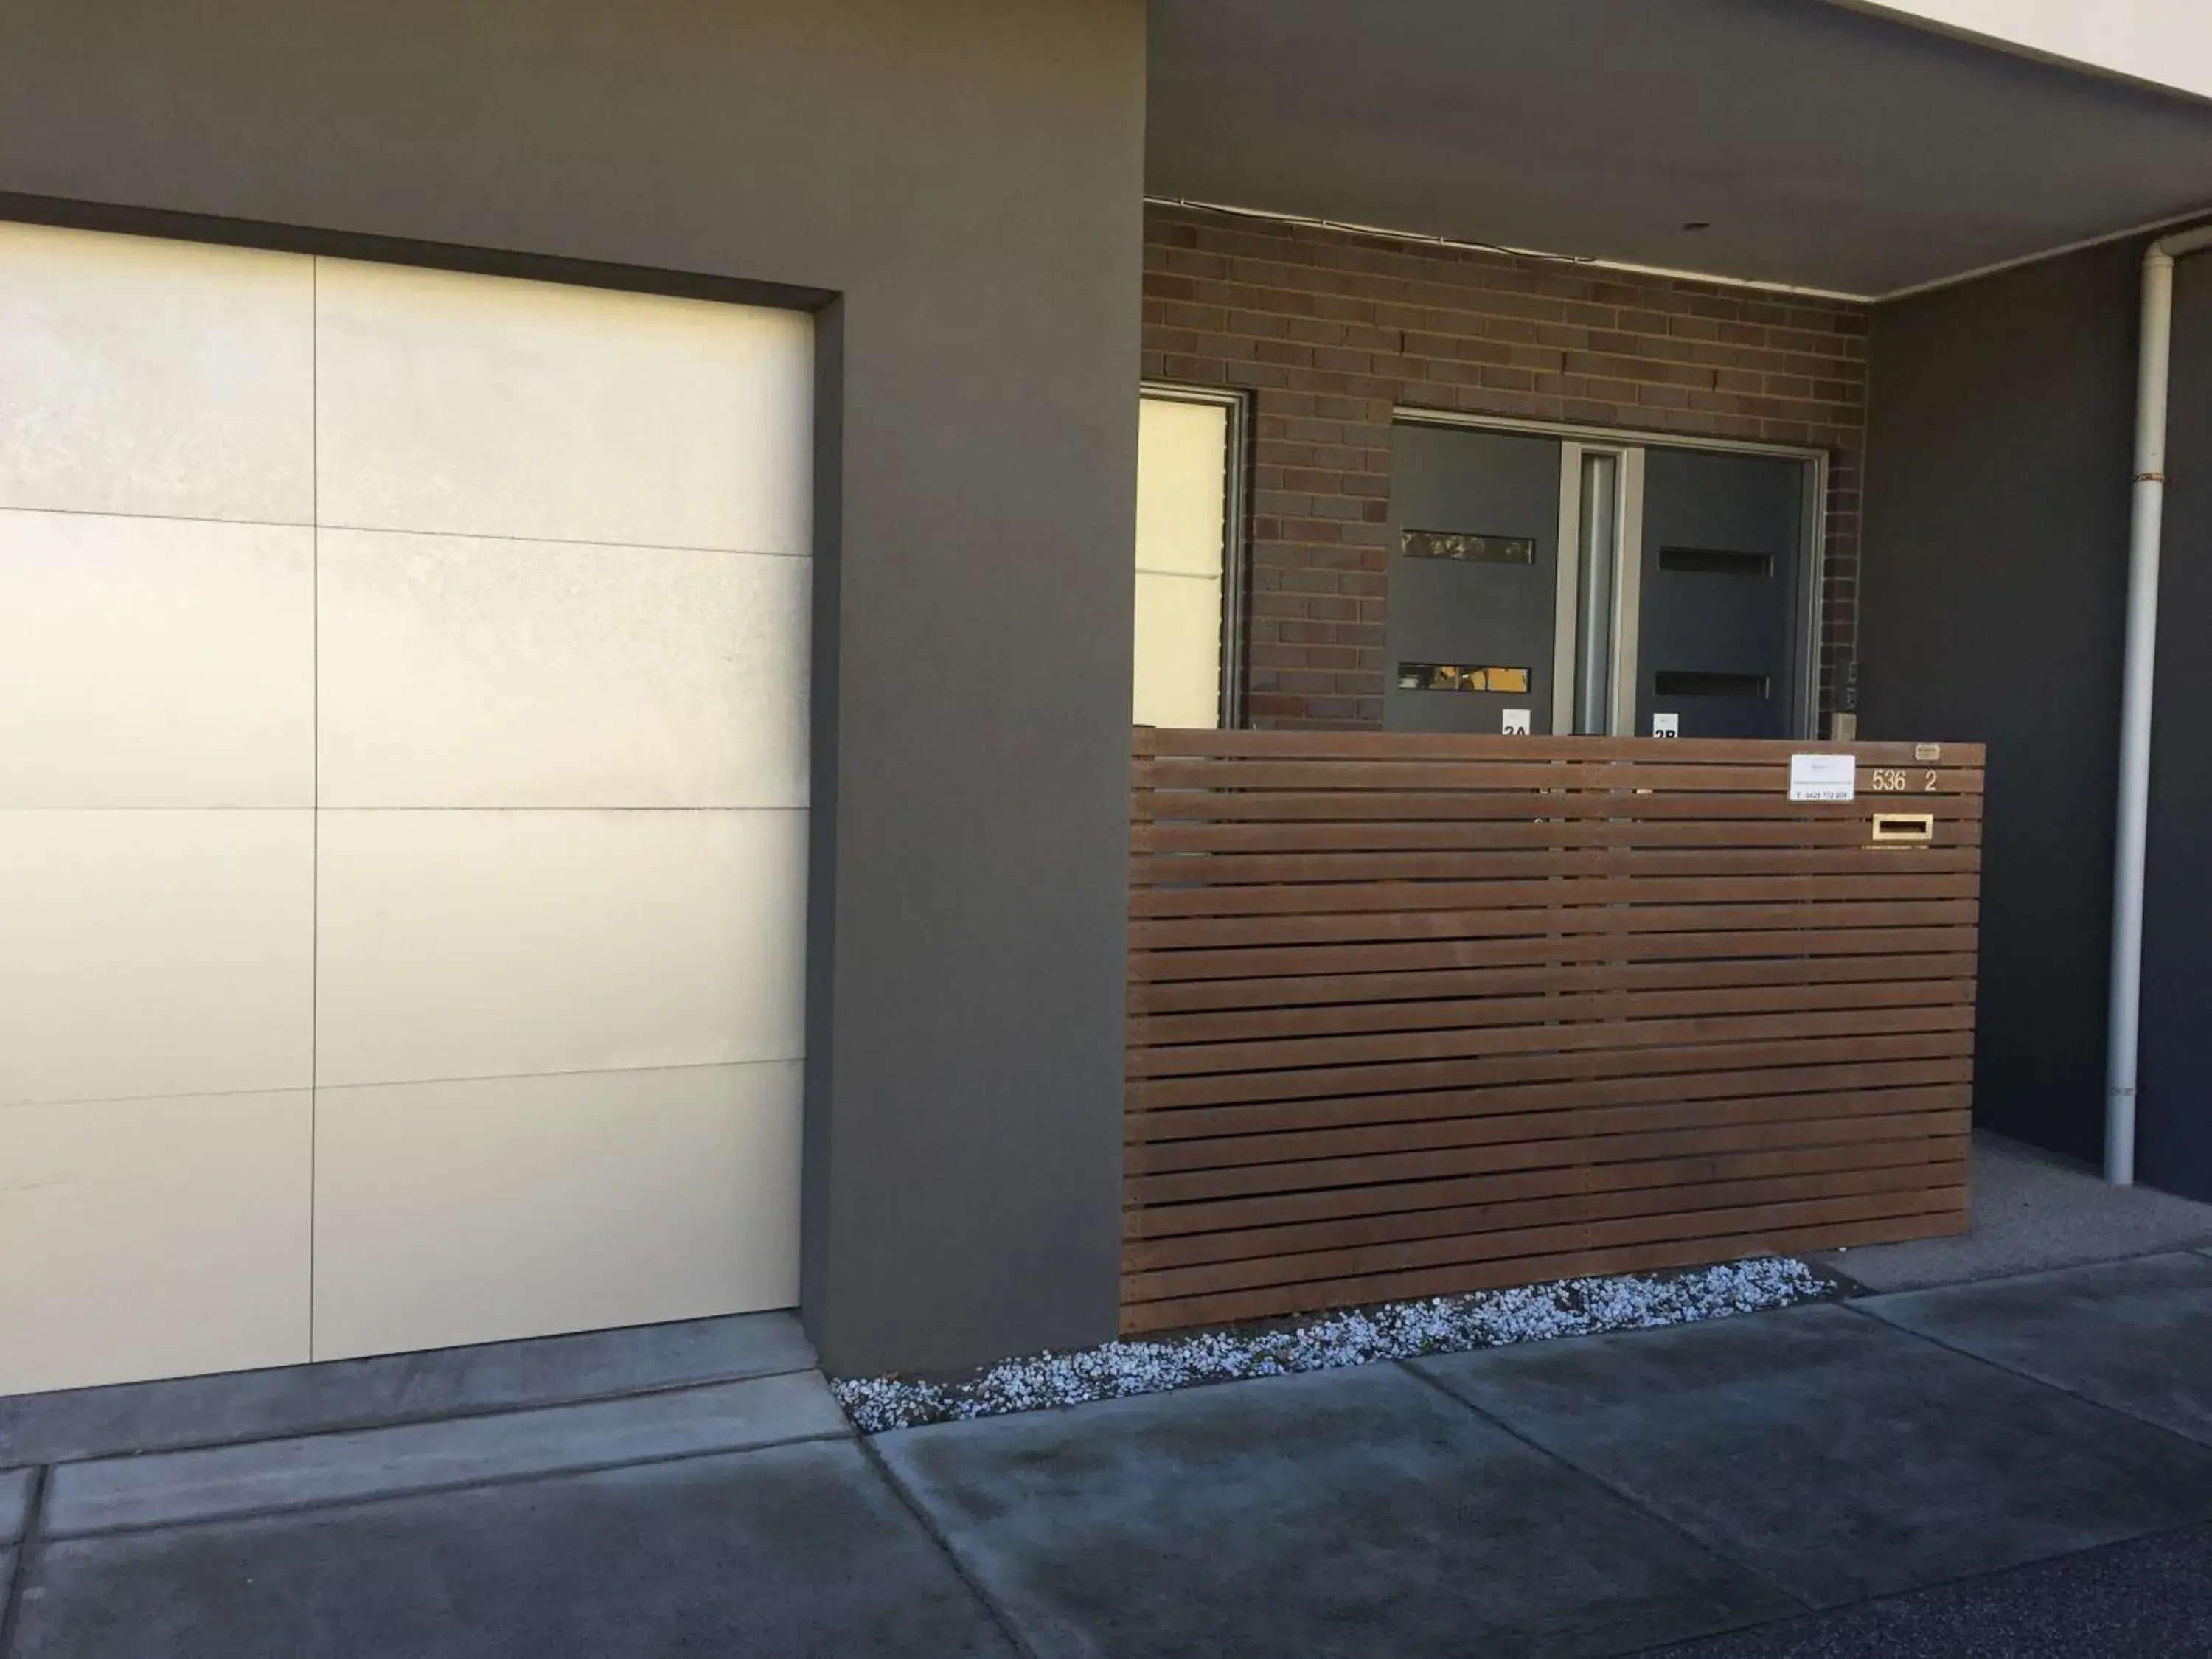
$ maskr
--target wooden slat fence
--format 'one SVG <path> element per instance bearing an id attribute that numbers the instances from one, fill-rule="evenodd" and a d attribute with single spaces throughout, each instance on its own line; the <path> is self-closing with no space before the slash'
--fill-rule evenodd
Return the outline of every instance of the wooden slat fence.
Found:
<path id="1" fill-rule="evenodd" d="M 1979 746 L 1138 730 L 1135 738 L 1122 1325 L 1131 1334 L 1509 1284 L 1930 1236 L 1965 1228 L 1984 753 Z M 1859 794 L 1851 803 L 1790 803 L 1790 754 L 1852 752 Z M 1931 813 L 1927 845 L 1871 845 L 1875 812 Z"/>

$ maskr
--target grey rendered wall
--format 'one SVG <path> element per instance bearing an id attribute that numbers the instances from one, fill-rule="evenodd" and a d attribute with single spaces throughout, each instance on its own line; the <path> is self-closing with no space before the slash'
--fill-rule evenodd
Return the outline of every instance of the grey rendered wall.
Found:
<path id="1" fill-rule="evenodd" d="M 1862 734 L 1872 738 L 1984 740 L 1990 744 L 1976 1115 L 1985 1126 L 2079 1158 L 2100 1159 L 2113 793 L 2125 572 L 2139 246 L 2119 244 L 1875 308 L 1872 331 L 1869 462 L 1861 603 Z"/>
<path id="2" fill-rule="evenodd" d="M 2162 544 L 2160 646 L 2154 731 L 2145 949 L 2145 982 L 2138 1113 L 2138 1174 L 2148 1183 L 2212 1200 L 2212 653 L 2205 635 L 2212 614 L 2212 262 L 2200 254 L 2177 266 L 2166 509 Z"/>
<path id="3" fill-rule="evenodd" d="M 945 1366 L 1110 1334 L 1115 1322 L 1120 1162 L 1127 736 L 1144 80 L 1143 0 L 0 0 L 0 191 L 680 270 L 828 292 L 817 635 L 815 819 L 804 1277 L 807 1317 L 828 1364 L 842 1370 Z"/>

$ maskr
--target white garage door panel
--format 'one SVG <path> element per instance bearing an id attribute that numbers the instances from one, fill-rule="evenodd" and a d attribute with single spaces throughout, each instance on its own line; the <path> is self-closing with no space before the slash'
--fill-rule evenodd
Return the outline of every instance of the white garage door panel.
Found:
<path id="1" fill-rule="evenodd" d="M 321 816 L 317 1032 L 318 1082 L 336 1085 L 797 1058 L 802 1052 L 805 816 L 799 811 L 325 811 Z"/>
<path id="2" fill-rule="evenodd" d="M 319 1094 L 315 1354 L 325 1358 L 788 1305 L 797 1299 L 799 1064 L 789 1063 L 325 1090 Z"/>
<path id="3" fill-rule="evenodd" d="M 324 259 L 318 272 L 317 446 L 320 522 L 333 526 L 799 554 L 811 547 L 811 323 L 799 313 Z"/>
<path id="4" fill-rule="evenodd" d="M 0 1107 L 0 1260 L 14 1265 L 0 1293 L 0 1394 L 88 1385 L 234 1368 L 302 1363 L 308 1358 L 310 1095 L 306 1091 L 107 1103 Z"/>
<path id="5" fill-rule="evenodd" d="M 812 332 L 809 318 L 744 307 L 0 224 L 0 1394 L 786 1306 L 795 1299 L 807 839 Z"/>
<path id="6" fill-rule="evenodd" d="M 307 527 L 0 509 L 0 807 L 312 806 L 314 796 L 314 531 Z"/>
<path id="7" fill-rule="evenodd" d="M 308 811 L 0 811 L 0 1103 L 305 1088 L 311 1083 L 313 818 Z"/>
<path id="8" fill-rule="evenodd" d="M 0 225 L 0 506 L 308 524 L 313 507 L 313 261 L 302 257 L 28 226 Z"/>
<path id="9" fill-rule="evenodd" d="M 321 802 L 326 806 L 804 806 L 806 802 L 810 559 L 769 555 L 329 530 L 321 532 L 319 650 Z"/>

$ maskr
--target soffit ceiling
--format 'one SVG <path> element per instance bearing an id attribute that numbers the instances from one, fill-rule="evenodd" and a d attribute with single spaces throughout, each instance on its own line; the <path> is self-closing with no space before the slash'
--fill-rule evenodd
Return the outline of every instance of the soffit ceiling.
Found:
<path id="1" fill-rule="evenodd" d="M 1884 295 L 2212 207 L 2212 104 L 1813 0 L 1151 0 L 1147 193 L 1482 242 L 1869 295 Z"/>

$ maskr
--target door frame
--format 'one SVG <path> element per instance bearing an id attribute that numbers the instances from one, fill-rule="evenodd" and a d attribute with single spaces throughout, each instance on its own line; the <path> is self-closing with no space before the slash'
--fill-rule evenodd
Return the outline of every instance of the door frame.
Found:
<path id="1" fill-rule="evenodd" d="M 1666 433 L 1643 428 L 1540 420 L 1397 405 L 1391 411 L 1391 422 L 1539 435 L 1561 441 L 1562 451 L 1553 729 L 1559 733 L 1572 731 L 1574 639 L 1580 580 L 1581 456 L 1589 452 L 1620 455 L 1616 475 L 1618 538 L 1611 734 L 1633 736 L 1641 570 L 1644 451 L 1656 447 L 1752 455 L 1806 463 L 1802 504 L 1801 591 L 1796 638 L 1800 659 L 1791 690 L 1790 725 L 1795 738 L 1817 741 L 1827 547 L 1826 517 L 1830 457 L 1827 451 L 1809 447 Z"/>

